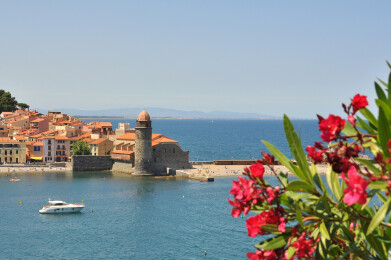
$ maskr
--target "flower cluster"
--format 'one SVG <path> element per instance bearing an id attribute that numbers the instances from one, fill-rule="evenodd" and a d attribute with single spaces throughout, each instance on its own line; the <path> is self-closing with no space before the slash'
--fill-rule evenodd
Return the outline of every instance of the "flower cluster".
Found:
<path id="1" fill-rule="evenodd" d="M 285 224 L 287 223 L 287 219 L 284 216 L 284 211 L 282 207 L 278 207 L 275 209 L 271 209 L 267 211 L 266 210 L 256 216 L 250 217 L 246 220 L 246 225 L 248 232 L 248 236 L 252 237 L 256 237 L 259 233 L 259 235 L 264 235 L 265 233 L 266 232 L 262 229 L 262 225 L 274 224 L 278 226 L 278 230 L 281 232 L 285 232 Z"/>
<path id="2" fill-rule="evenodd" d="M 313 259 L 315 259 L 310 256 L 313 255 L 315 251 L 314 246 L 315 246 L 315 242 L 313 238 L 312 237 L 308 238 L 308 233 L 307 235 L 304 231 L 297 239 L 295 242 L 293 242 L 291 246 L 296 248 L 295 255 L 293 255 L 299 259 L 304 258 L 302 257 Z"/>
<path id="3" fill-rule="evenodd" d="M 263 142 L 282 164 L 296 176 L 292 179 L 283 173 L 278 173 L 275 159 L 272 155 L 262 152 L 263 158 L 244 170 L 248 179 L 240 177 L 238 181 L 233 181 L 233 187 L 230 192 L 234 197 L 234 201 L 227 199 L 233 207 L 231 215 L 238 218 L 243 211 L 245 216 L 251 210 L 257 213 L 247 218 L 246 223 L 248 237 L 267 236 L 257 247 L 256 252 L 247 252 L 247 257 L 252 260 L 267 259 L 281 259 L 285 260 L 302 259 L 313 259 L 319 255 L 328 259 L 336 259 L 348 252 L 350 257 L 357 256 L 366 258 L 369 253 L 368 259 L 384 258 L 391 249 L 391 244 L 386 244 L 385 240 L 379 240 L 373 233 L 391 237 L 391 223 L 385 223 L 385 217 L 390 214 L 391 174 L 391 128 L 389 124 L 391 117 L 391 92 L 389 98 L 377 88 L 379 94 L 379 104 L 389 107 L 379 107 L 379 121 L 366 108 L 368 104 L 367 97 L 359 94 L 355 95 L 348 106 L 343 104 L 344 111 L 347 115 L 346 119 L 330 114 L 326 119 L 318 114 L 320 136 L 323 142 L 315 142 L 313 146 L 306 146 L 307 158 L 301 148 L 301 143 L 289 119 L 284 115 L 284 125 L 288 142 L 297 163 L 293 163 L 268 142 Z M 313 164 L 309 169 L 305 159 L 311 159 L 314 164 L 327 163 L 330 168 L 327 174 L 328 189 L 324 184 L 324 180 L 317 171 Z M 270 185 L 264 175 L 266 169 L 276 176 L 281 185 Z M 369 147 L 375 162 L 357 159 Z M 384 206 L 371 206 L 371 198 L 379 197 Z M 366 109 L 361 111 L 367 122 L 357 117 L 357 112 L 362 109 Z"/>

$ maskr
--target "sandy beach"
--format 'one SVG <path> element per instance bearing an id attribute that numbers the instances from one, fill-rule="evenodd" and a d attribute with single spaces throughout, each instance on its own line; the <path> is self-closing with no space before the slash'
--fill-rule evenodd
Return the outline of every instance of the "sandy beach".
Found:
<path id="1" fill-rule="evenodd" d="M 0 174 L 7 175 L 5 174 L 16 173 L 34 173 L 53 172 L 59 172 L 70 171 L 70 169 L 65 167 L 58 167 L 38 166 L 27 166 L 23 167 L 13 166 L 1 166 L 0 169 Z"/>
<path id="2" fill-rule="evenodd" d="M 196 177 L 196 176 L 211 177 L 224 177 L 239 176 L 243 175 L 244 169 L 245 167 L 249 167 L 250 165 L 246 166 L 242 165 L 219 165 L 206 164 L 202 165 L 193 165 L 194 169 L 187 169 L 182 171 L 188 174 L 188 175 Z M 275 165 L 274 168 L 276 172 L 282 172 L 290 174 L 290 173 L 286 167 L 281 165 Z M 318 165 L 318 174 L 325 174 L 327 169 L 327 165 Z M 265 170 L 265 175 L 272 175 L 272 172 L 267 166 Z"/>

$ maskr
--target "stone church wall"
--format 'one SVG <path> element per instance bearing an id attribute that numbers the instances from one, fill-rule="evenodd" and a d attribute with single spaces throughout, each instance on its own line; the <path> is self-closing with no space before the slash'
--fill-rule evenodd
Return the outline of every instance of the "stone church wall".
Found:
<path id="1" fill-rule="evenodd" d="M 153 172 L 156 174 L 167 175 L 167 168 L 176 169 L 175 170 L 193 168 L 189 162 L 189 151 L 183 151 L 179 145 L 175 144 L 161 144 L 153 146 L 152 155 L 152 162 Z"/>

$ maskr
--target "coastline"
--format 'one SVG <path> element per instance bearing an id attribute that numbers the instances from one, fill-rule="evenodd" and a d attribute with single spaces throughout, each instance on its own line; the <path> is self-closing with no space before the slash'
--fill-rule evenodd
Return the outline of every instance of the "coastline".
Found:
<path id="1" fill-rule="evenodd" d="M 184 169 L 179 171 L 184 173 L 189 177 L 213 178 L 226 177 L 230 177 L 243 176 L 244 168 L 251 166 L 249 165 L 223 165 L 203 164 L 198 165 L 193 165 L 193 169 Z M 0 166 L 0 175 L 15 174 L 36 174 L 52 172 L 72 172 L 72 169 L 65 167 L 34 166 Z M 282 172 L 287 174 L 292 175 L 286 167 L 281 165 L 275 165 L 274 168 L 276 172 Z M 327 165 L 317 165 L 318 173 L 322 175 L 326 173 L 327 169 Z M 109 171 L 114 175 L 112 176 L 118 175 L 125 176 L 123 175 L 132 176 L 131 174 L 114 171 Z M 265 167 L 265 175 L 273 175 L 272 171 L 267 167 Z M 160 177 L 171 177 L 169 176 L 157 176 Z"/>
<path id="2" fill-rule="evenodd" d="M 187 169 L 181 170 L 185 173 L 192 177 L 228 177 L 243 176 L 244 168 L 251 165 L 220 165 L 204 164 L 199 165 L 193 165 L 193 169 Z M 285 166 L 281 165 L 275 165 L 273 169 L 277 172 L 282 172 L 286 174 L 293 175 Z M 328 165 L 317 165 L 318 173 L 322 175 L 326 173 Z M 265 175 L 273 175 L 272 171 L 267 167 L 265 167 Z"/>

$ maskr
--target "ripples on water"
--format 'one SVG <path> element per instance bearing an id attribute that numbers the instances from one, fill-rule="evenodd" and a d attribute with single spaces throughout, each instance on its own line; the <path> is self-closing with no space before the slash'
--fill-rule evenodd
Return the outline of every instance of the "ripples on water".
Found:
<path id="1" fill-rule="evenodd" d="M 207 259 L 244 259 L 247 251 L 254 251 L 253 246 L 258 240 L 247 237 L 244 218 L 233 219 L 230 214 L 231 207 L 227 201 L 233 178 L 221 178 L 209 183 L 185 180 L 124 177 L 113 177 L 108 173 L 89 173 L 79 174 L 49 173 L 44 175 L 19 175 L 21 182 L 14 183 L 9 181 L 9 177 L 0 176 L 0 205 L 1 209 L 0 222 L 0 250 L 2 259 L 149 259 L 153 257 L 159 259 L 204 259 L 203 250 L 207 250 Z M 73 202 L 79 202 L 83 199 L 86 207 L 81 214 L 51 215 L 44 215 L 37 213 L 47 201 L 48 197 Z"/>

